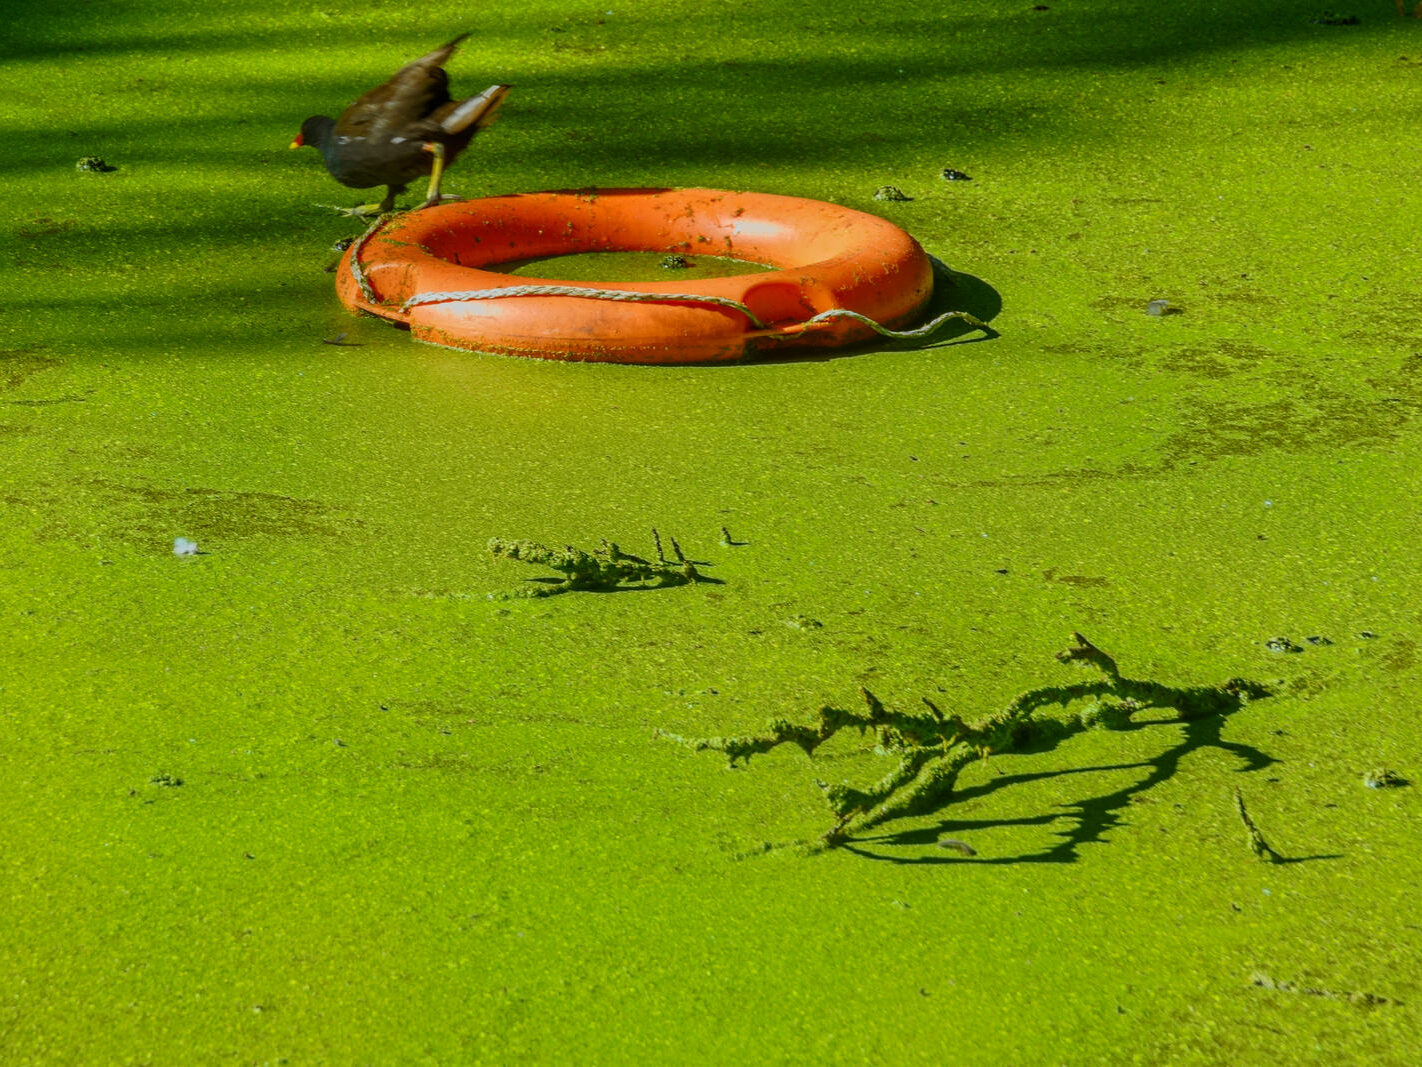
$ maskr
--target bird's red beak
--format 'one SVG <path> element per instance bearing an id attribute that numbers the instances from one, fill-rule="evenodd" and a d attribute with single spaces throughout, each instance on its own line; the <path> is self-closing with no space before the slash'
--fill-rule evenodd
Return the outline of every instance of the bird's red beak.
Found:
<path id="1" fill-rule="evenodd" d="M 305 142 L 301 133 L 298 133 L 289 146 L 290 149 L 295 149 L 304 146 Z"/>

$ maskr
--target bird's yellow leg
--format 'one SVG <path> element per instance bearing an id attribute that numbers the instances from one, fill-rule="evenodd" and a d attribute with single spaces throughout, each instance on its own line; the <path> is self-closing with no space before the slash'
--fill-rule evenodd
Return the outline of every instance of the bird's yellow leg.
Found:
<path id="1" fill-rule="evenodd" d="M 431 153 L 433 157 L 433 164 L 426 198 L 421 207 L 427 207 L 436 205 L 440 203 L 440 184 L 444 168 L 444 146 L 438 142 L 431 142 L 424 145 L 425 150 Z"/>
<path id="2" fill-rule="evenodd" d="M 438 142 L 428 142 L 423 146 L 424 150 L 432 154 L 433 162 L 426 200 L 418 208 L 424 208 L 440 204 L 443 198 L 440 193 L 440 185 L 444 168 L 445 153 L 444 146 Z M 455 200 L 459 197 L 450 197 Z"/>

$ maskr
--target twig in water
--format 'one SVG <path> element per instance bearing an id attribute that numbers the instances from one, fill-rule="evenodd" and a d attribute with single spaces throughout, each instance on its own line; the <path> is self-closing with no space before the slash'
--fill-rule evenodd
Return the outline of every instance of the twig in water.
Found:
<path id="1" fill-rule="evenodd" d="M 590 553 L 569 545 L 559 551 L 527 540 L 491 539 L 487 547 L 494 558 L 503 558 L 544 565 L 565 575 L 564 581 L 522 589 L 514 593 L 490 595 L 492 600 L 514 597 L 544 597 L 577 590 L 605 591 L 617 588 L 620 584 L 651 582 L 657 587 L 687 584 L 703 579 L 694 564 L 687 559 L 674 538 L 669 538 L 675 560 L 665 558 L 659 533 L 652 529 L 658 559 L 651 561 L 622 552 L 617 544 L 604 540 L 599 548 Z"/>
<path id="2" fill-rule="evenodd" d="M 868 689 L 861 689 L 865 711 L 822 706 L 815 723 L 801 724 L 781 718 L 768 721 L 763 734 L 737 737 L 688 738 L 658 730 L 657 735 L 697 751 L 721 751 L 732 766 L 784 744 L 794 744 L 812 758 L 819 747 L 844 729 L 872 733 L 882 754 L 898 757 L 898 766 L 868 788 L 817 782 L 837 822 L 822 837 L 829 847 L 842 843 L 852 830 L 862 830 L 900 816 L 933 810 L 952 793 L 960 769 L 993 753 L 1010 752 L 1041 736 L 1060 736 L 1095 726 L 1112 729 L 1128 728 L 1132 713 L 1147 708 L 1173 708 L 1184 721 L 1235 710 L 1248 700 L 1269 694 L 1262 685 L 1235 678 L 1213 687 L 1175 687 L 1121 676 L 1115 660 L 1076 633 L 1073 646 L 1056 657 L 1063 662 L 1079 662 L 1095 668 L 1104 678 L 1070 685 L 1040 687 L 1020 694 L 1003 709 L 971 725 L 956 714 L 946 714 L 924 697 L 925 711 L 890 710 Z M 1093 697 L 1097 702 L 1070 722 L 1032 719 L 1039 710 Z"/>
<path id="3" fill-rule="evenodd" d="M 1256 857 L 1264 861 L 1274 863 L 1280 862 L 1283 857 L 1270 847 L 1253 821 L 1246 809 L 1241 790 L 1236 786 L 1234 793 L 1235 807 L 1247 833 L 1249 846 Z"/>
<path id="4" fill-rule="evenodd" d="M 965 842 L 956 839 L 943 837 L 939 839 L 936 843 L 939 848 L 956 852 L 967 857 L 972 857 L 977 855 L 977 850 Z"/>
<path id="5" fill-rule="evenodd" d="M 1261 988 L 1276 991 L 1343 1001 L 1365 1007 L 1385 1005 L 1394 1005 L 1400 1002 L 1368 992 L 1352 991 L 1339 991 L 1322 988 L 1298 986 L 1294 983 L 1275 979 L 1263 971 L 1255 971 L 1251 977 L 1252 984 Z"/>

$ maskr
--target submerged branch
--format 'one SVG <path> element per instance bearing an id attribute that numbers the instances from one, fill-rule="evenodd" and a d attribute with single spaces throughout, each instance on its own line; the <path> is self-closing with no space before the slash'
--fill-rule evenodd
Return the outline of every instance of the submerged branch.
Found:
<path id="1" fill-rule="evenodd" d="M 1093 667 L 1102 678 L 1075 684 L 1038 687 L 1020 694 L 999 711 L 971 724 L 956 714 L 945 714 L 929 698 L 922 698 L 927 712 L 890 710 L 868 689 L 860 689 L 866 709 L 859 711 L 822 706 L 814 723 L 801 724 L 782 718 L 769 721 L 761 734 L 732 737 L 688 738 L 658 730 L 657 735 L 694 750 L 725 753 L 731 767 L 785 744 L 794 744 L 813 759 L 817 749 L 845 729 L 874 733 L 877 752 L 897 758 L 896 767 L 870 787 L 817 782 L 836 821 L 822 839 L 832 847 L 851 833 L 898 817 L 934 810 L 950 797 L 961 768 L 995 753 L 1011 752 L 1048 737 L 1058 738 L 1088 728 L 1126 729 L 1133 714 L 1147 708 L 1172 708 L 1183 721 L 1234 711 L 1251 699 L 1269 695 L 1265 686 L 1235 678 L 1213 687 L 1175 687 L 1152 681 L 1123 677 L 1115 660 L 1079 634 L 1073 634 L 1074 645 L 1057 655 L 1057 660 Z M 1067 721 L 1035 717 L 1041 709 L 1093 698 L 1093 702 Z"/>
<path id="2" fill-rule="evenodd" d="M 545 566 L 564 575 L 564 580 L 527 588 L 493 598 L 528 597 L 544 597 L 577 590 L 607 591 L 628 583 L 654 583 L 654 587 L 688 584 L 703 579 L 695 565 L 686 558 L 675 539 L 669 538 L 675 559 L 670 561 L 664 555 L 659 533 L 652 529 L 657 559 L 649 560 L 622 551 L 616 543 L 604 540 L 598 549 L 588 552 L 570 545 L 561 549 L 553 549 L 533 541 L 492 538 L 487 547 L 495 559 L 502 558 Z"/>

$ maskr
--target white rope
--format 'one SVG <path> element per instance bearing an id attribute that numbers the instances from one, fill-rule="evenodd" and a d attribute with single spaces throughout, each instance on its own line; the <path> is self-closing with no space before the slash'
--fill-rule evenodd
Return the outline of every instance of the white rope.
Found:
<path id="1" fill-rule="evenodd" d="M 945 312 L 922 326 L 907 330 L 892 330 L 862 314 L 848 309 L 831 309 L 817 314 L 803 324 L 807 327 L 835 318 L 851 318 L 869 327 L 879 334 L 892 339 L 916 339 L 928 336 L 934 333 L 949 321 L 961 321 L 972 327 L 986 331 L 991 331 L 987 324 L 968 313 L 960 311 Z"/>
<path id="2" fill-rule="evenodd" d="M 372 304 L 379 303 L 378 299 L 366 276 L 360 261 L 360 253 L 366 243 L 380 228 L 389 216 L 385 215 L 378 215 L 367 230 L 357 241 L 351 251 L 350 260 L 352 275 L 360 288 L 367 302 Z"/>
<path id="3" fill-rule="evenodd" d="M 457 302 L 528 296 L 570 296 L 619 302 L 676 303 L 692 303 L 724 307 L 743 313 L 755 328 L 764 329 L 767 325 L 744 304 L 733 299 L 701 294 L 675 294 L 603 289 L 558 285 L 520 285 L 491 289 L 420 294 L 405 301 L 400 310 L 434 303 Z"/>

